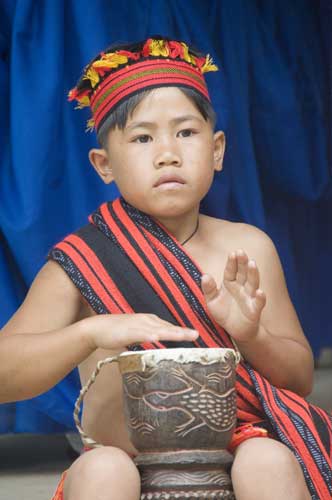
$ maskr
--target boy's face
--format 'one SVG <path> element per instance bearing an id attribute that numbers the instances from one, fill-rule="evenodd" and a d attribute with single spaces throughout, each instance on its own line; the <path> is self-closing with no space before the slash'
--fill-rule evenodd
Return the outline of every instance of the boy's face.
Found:
<path id="1" fill-rule="evenodd" d="M 213 133 L 211 124 L 205 120 L 193 103 L 177 88 L 167 87 L 154 90 L 145 97 L 135 109 L 123 131 L 117 128 L 109 133 L 107 150 L 90 150 L 90 160 L 103 180 L 108 183 L 114 180 L 124 199 L 138 209 L 152 216 L 160 219 L 179 216 L 197 208 L 201 200 L 207 192 L 213 179 L 214 170 L 221 170 L 224 147 L 224 136 L 222 132 Z"/>

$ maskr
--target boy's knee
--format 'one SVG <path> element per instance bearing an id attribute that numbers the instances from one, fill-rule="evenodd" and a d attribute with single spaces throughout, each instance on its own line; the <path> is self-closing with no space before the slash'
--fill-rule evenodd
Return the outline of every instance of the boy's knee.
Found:
<path id="1" fill-rule="evenodd" d="M 75 465 L 79 468 L 81 472 L 86 469 L 93 474 L 107 470 L 108 473 L 113 470 L 127 468 L 136 468 L 130 456 L 122 450 L 118 448 L 105 446 L 105 447 L 98 448 L 84 453 L 77 461 Z"/>
<path id="2" fill-rule="evenodd" d="M 131 484 L 133 489 L 140 490 L 140 478 L 138 470 L 131 457 L 125 452 L 119 448 L 104 446 L 106 447 L 99 448 L 86 452 L 77 459 L 72 465 L 68 471 L 64 486 L 65 498 L 69 492 L 87 487 L 91 488 L 94 484 L 99 487 L 106 487 L 110 485 L 122 488 L 122 484 Z"/>
<path id="3" fill-rule="evenodd" d="M 278 475 L 291 474 L 295 471 L 300 473 L 300 467 L 293 453 L 283 444 L 268 438 L 253 438 L 241 444 L 235 456 L 231 472 L 233 480 L 238 474 L 243 476 L 255 478 L 261 477 L 265 474 L 273 473 Z"/>
<path id="4" fill-rule="evenodd" d="M 248 500 L 260 498 L 265 499 L 278 499 L 291 498 L 295 500 L 309 500 L 311 497 L 304 480 L 304 476 L 301 468 L 294 454 L 283 444 L 272 439 L 266 438 L 252 438 L 240 445 L 235 456 L 231 472 L 234 491 L 238 500 Z"/>

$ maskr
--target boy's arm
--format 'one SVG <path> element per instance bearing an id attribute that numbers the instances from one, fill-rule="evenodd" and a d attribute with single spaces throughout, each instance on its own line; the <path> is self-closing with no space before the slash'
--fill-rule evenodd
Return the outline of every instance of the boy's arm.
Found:
<path id="1" fill-rule="evenodd" d="M 243 355 L 252 365 L 255 369 L 273 383 L 277 387 L 289 389 L 302 396 L 306 396 L 312 391 L 314 362 L 311 349 L 303 331 L 294 307 L 290 299 L 281 263 L 273 242 L 262 232 L 254 229 L 257 243 L 251 251 L 257 255 L 256 264 L 258 275 L 258 287 L 265 292 L 266 304 L 262 311 L 256 338 L 248 342 L 239 342 L 239 347 Z"/>
<path id="2" fill-rule="evenodd" d="M 124 349 L 129 344 L 141 342 L 155 342 L 159 340 L 192 340 L 197 337 L 197 332 L 175 326 L 153 315 L 143 314 L 96 315 L 88 317 L 87 308 L 78 290 L 58 264 L 49 261 L 37 276 L 24 302 L 17 312 L 0 332 L 0 403 L 30 398 L 44 392 L 53 386 L 99 347 L 110 350 Z"/>
<path id="3" fill-rule="evenodd" d="M 1 331 L 0 338 L 0 401 L 4 402 L 32 397 L 48 389 L 56 383 L 93 351 L 92 347 L 83 331 L 81 322 L 75 323 L 80 317 L 82 305 L 78 292 L 65 274 L 55 262 L 48 262 L 39 273 L 33 283 L 22 305 Z"/>
<path id="4" fill-rule="evenodd" d="M 289 296 L 281 264 L 276 250 L 270 238 L 263 232 L 251 226 L 243 225 L 243 233 L 246 251 L 237 251 L 231 254 L 226 265 L 222 289 L 216 291 L 210 278 L 204 277 L 202 284 L 210 310 L 217 320 L 235 340 L 244 358 L 261 374 L 277 387 L 289 389 L 303 396 L 308 395 L 312 389 L 313 371 L 313 358 L 311 349 L 305 337 L 296 313 Z"/>

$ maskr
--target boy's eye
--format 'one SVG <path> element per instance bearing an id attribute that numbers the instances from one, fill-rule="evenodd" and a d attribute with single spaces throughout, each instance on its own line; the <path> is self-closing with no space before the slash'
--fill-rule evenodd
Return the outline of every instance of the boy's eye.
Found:
<path id="1" fill-rule="evenodd" d="M 150 141 L 151 139 L 151 137 L 149 135 L 145 134 L 141 135 L 140 135 L 134 138 L 132 142 L 141 143 L 146 143 Z"/>
<path id="2" fill-rule="evenodd" d="M 181 137 L 189 137 L 193 135 L 194 135 L 195 131 L 192 129 L 184 129 L 182 130 L 177 134 Z"/>

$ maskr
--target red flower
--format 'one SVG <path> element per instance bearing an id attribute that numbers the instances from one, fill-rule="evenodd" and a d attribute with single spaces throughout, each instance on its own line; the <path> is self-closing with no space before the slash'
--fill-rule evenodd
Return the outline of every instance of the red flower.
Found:
<path id="1" fill-rule="evenodd" d="M 148 57 L 150 54 L 150 49 L 152 41 L 152 40 L 150 37 L 145 43 L 142 50 L 142 54 L 144 57 Z"/>
<path id="2" fill-rule="evenodd" d="M 140 55 L 137 51 L 136 53 L 124 50 L 120 50 L 116 52 L 117 54 L 122 55 L 128 57 L 128 59 L 138 60 L 140 56 Z"/>
<path id="3" fill-rule="evenodd" d="M 170 57 L 173 58 L 179 57 L 183 59 L 184 57 L 184 49 L 180 42 L 173 41 L 169 41 L 168 43 L 170 50 Z"/>

